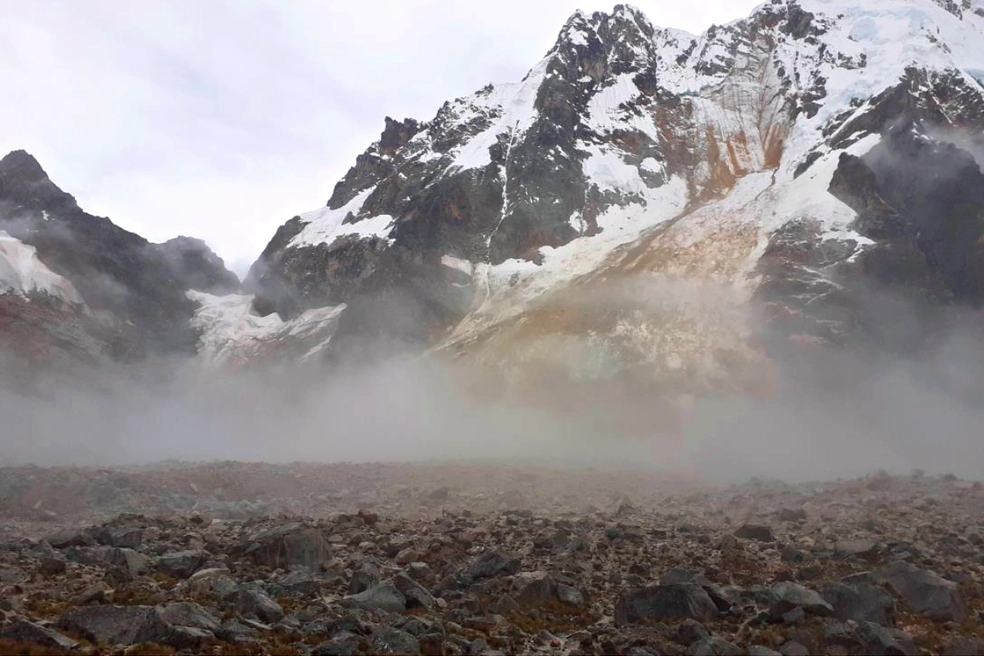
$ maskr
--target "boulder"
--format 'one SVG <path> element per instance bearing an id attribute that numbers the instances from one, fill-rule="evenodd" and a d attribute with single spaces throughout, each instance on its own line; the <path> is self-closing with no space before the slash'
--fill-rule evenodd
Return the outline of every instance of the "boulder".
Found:
<path id="1" fill-rule="evenodd" d="M 522 567 L 521 561 L 517 556 L 501 551 L 490 551 L 483 554 L 470 565 L 464 572 L 465 578 L 470 582 L 502 576 L 516 575 Z"/>
<path id="2" fill-rule="evenodd" d="M 615 621 L 617 626 L 621 627 L 640 621 L 657 621 L 688 618 L 704 621 L 714 619 L 718 614 L 718 608 L 702 587 L 691 583 L 657 585 L 628 592 L 618 598 L 615 608 Z"/>
<path id="3" fill-rule="evenodd" d="M 430 609 L 436 604 L 436 600 L 427 589 L 415 581 L 405 573 L 399 573 L 392 580 L 394 587 L 404 596 L 407 609 L 420 608 Z"/>
<path id="4" fill-rule="evenodd" d="M 374 634 L 370 642 L 370 652 L 376 654 L 420 654 L 420 646 L 417 638 L 407 632 L 392 628 L 383 628 Z"/>
<path id="5" fill-rule="evenodd" d="M 911 636 L 900 630 L 883 627 L 872 622 L 864 622 L 859 625 L 858 633 L 865 646 L 865 652 L 874 656 L 918 656 L 921 652 L 913 642 Z"/>
<path id="6" fill-rule="evenodd" d="M 945 579 L 930 571 L 905 562 L 897 562 L 878 570 L 877 577 L 904 599 L 909 606 L 929 619 L 942 622 L 947 621 L 963 622 L 968 616 L 967 604 L 956 583 Z"/>
<path id="7" fill-rule="evenodd" d="M 403 612 L 407 607 L 407 600 L 392 582 L 385 582 L 358 594 L 342 598 L 342 605 L 351 608 L 359 608 L 365 610 L 381 611 L 395 613 Z"/>
<path id="8" fill-rule="evenodd" d="M 248 616 L 254 616 L 264 622 L 275 623 L 284 618 L 285 614 L 281 606 L 262 591 L 254 588 L 241 589 L 235 600 L 235 607 L 238 612 Z"/>
<path id="9" fill-rule="evenodd" d="M 797 608 L 801 609 L 807 614 L 821 616 L 830 616 L 833 612 L 833 608 L 819 593 L 797 583 L 785 581 L 772 585 L 772 593 L 776 596 L 770 608 L 770 612 L 774 618 L 779 618 Z"/>
<path id="10" fill-rule="evenodd" d="M 331 558 L 329 546 L 319 530 L 305 527 L 301 524 L 295 523 L 272 529 L 255 537 L 253 543 L 246 549 L 246 555 L 257 564 L 273 568 L 289 569 L 295 567 L 304 567 L 312 571 L 319 571 Z"/>
<path id="11" fill-rule="evenodd" d="M 170 553 L 161 556 L 156 566 L 157 570 L 174 578 L 179 579 L 185 579 L 191 577 L 207 560 L 209 555 L 206 551 L 196 549 Z"/>
<path id="12" fill-rule="evenodd" d="M 221 623 L 207 610 L 194 602 L 177 602 L 164 605 L 158 607 L 162 619 L 170 625 L 188 627 L 214 632 L 219 630 Z"/>
<path id="13" fill-rule="evenodd" d="M 169 627 L 156 608 L 148 606 L 119 606 L 103 605 L 72 608 L 61 616 L 58 622 L 58 627 L 79 635 L 92 642 L 114 645 L 130 645 L 142 643 L 161 643 L 167 638 Z"/>
<path id="14" fill-rule="evenodd" d="M 885 589 L 859 577 L 849 577 L 838 582 L 827 583 L 820 590 L 825 601 L 833 607 L 833 617 L 843 621 L 852 620 L 859 622 L 869 621 L 884 626 L 892 626 L 895 622 L 895 600 Z"/>
<path id="15" fill-rule="evenodd" d="M 23 619 L 18 619 L 0 631 L 0 639 L 34 644 L 44 647 L 68 651 L 73 651 L 79 647 L 77 642 L 51 629 Z"/>
<path id="16" fill-rule="evenodd" d="M 740 656 L 744 653 L 741 648 L 719 636 L 712 636 L 702 639 L 692 645 L 687 652 L 688 656 Z"/>
<path id="17" fill-rule="evenodd" d="M 361 593 L 379 584 L 381 577 L 380 571 L 378 566 L 372 563 L 363 563 L 359 570 L 353 573 L 348 586 L 348 593 L 352 595 Z"/>
<path id="18" fill-rule="evenodd" d="M 749 524 L 744 524 L 735 531 L 734 535 L 739 538 L 762 542 L 774 542 L 775 538 L 771 528 L 767 525 Z"/>

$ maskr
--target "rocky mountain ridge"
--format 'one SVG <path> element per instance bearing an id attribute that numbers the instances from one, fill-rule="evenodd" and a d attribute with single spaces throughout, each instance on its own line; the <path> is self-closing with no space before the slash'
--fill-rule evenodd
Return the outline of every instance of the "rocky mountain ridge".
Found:
<path id="1" fill-rule="evenodd" d="M 198 337 L 190 322 L 196 306 L 184 293 L 190 289 L 227 293 L 238 289 L 239 281 L 201 240 L 181 237 L 156 245 L 113 224 L 108 218 L 89 215 L 80 208 L 73 197 L 54 185 L 35 158 L 23 151 L 14 151 L 0 160 L 0 344 L 7 371 L 22 371 L 28 379 L 38 370 L 55 370 L 101 363 L 138 361 L 149 357 L 194 356 Z"/>

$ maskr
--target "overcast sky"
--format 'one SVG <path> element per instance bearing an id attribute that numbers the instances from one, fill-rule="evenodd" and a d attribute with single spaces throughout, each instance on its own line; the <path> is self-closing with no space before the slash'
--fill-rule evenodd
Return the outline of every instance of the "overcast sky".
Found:
<path id="1" fill-rule="evenodd" d="M 382 130 L 384 115 L 430 120 L 443 101 L 468 94 L 490 82 L 516 81 L 547 52 L 566 18 L 577 9 L 610 11 L 614 3 L 589 0 L 497 0 L 488 3 L 445 0 L 0 0 L 0 151 L 23 148 L 35 155 L 57 185 L 75 196 L 83 208 L 157 242 L 182 234 L 204 238 L 237 273 L 243 273 L 286 219 L 325 204 L 336 181 Z M 636 1 L 656 25 L 701 32 L 709 26 L 745 16 L 759 2 L 747 0 Z"/>

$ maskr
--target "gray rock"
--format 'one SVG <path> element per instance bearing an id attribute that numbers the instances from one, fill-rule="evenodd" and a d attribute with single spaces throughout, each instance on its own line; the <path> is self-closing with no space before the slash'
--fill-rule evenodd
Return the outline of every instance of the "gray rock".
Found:
<path id="1" fill-rule="evenodd" d="M 804 509 L 800 508 L 784 508 L 779 511 L 778 517 L 779 521 L 790 522 L 802 521 L 806 519 L 807 515 Z"/>
<path id="2" fill-rule="evenodd" d="M 470 565 L 465 572 L 466 579 L 471 582 L 502 576 L 514 575 L 518 573 L 522 566 L 521 561 L 517 556 L 499 551 L 491 551 L 483 554 Z"/>
<path id="3" fill-rule="evenodd" d="M 701 586 L 690 583 L 658 585 L 631 591 L 620 596 L 615 605 L 615 621 L 617 626 L 621 627 L 643 620 L 661 621 L 661 620 L 690 618 L 703 621 L 710 620 L 718 616 L 718 608 Z"/>
<path id="4" fill-rule="evenodd" d="M 16 619 L 13 623 L 0 631 L 0 639 L 31 643 L 41 646 L 70 651 L 75 650 L 79 646 L 77 642 L 51 629 L 23 619 Z"/>
<path id="5" fill-rule="evenodd" d="M 806 613 L 811 615 L 828 616 L 832 614 L 833 610 L 832 606 L 821 597 L 819 593 L 794 582 L 781 582 L 772 586 L 771 590 L 775 596 L 775 600 L 771 606 L 770 611 L 774 617 L 780 618 L 785 614 L 797 608 L 801 608 Z"/>
<path id="6" fill-rule="evenodd" d="M 190 627 L 213 632 L 218 631 L 221 623 L 207 610 L 194 602 L 175 602 L 158 607 L 161 617 L 168 623 L 172 625 Z"/>
<path id="7" fill-rule="evenodd" d="M 350 595 L 358 594 L 379 584 L 381 577 L 379 567 L 372 563 L 364 563 L 358 571 L 354 572 L 349 582 L 348 591 Z"/>
<path id="8" fill-rule="evenodd" d="M 521 606 L 534 607 L 542 606 L 557 599 L 557 581 L 546 572 L 539 571 L 519 574 L 514 577 L 513 584 L 515 591 L 513 597 Z"/>
<path id="9" fill-rule="evenodd" d="M 130 548 L 109 548 L 105 553 L 106 562 L 125 570 L 132 577 L 136 577 L 146 572 L 149 568 L 151 563 L 151 559 L 145 555 Z"/>
<path id="10" fill-rule="evenodd" d="M 821 590 L 822 597 L 833 607 L 833 617 L 843 621 L 852 620 L 860 622 L 869 621 L 885 626 L 895 625 L 895 599 L 885 590 L 879 586 L 860 580 L 840 582 L 831 582 L 824 585 Z"/>
<path id="11" fill-rule="evenodd" d="M 984 640 L 978 638 L 962 637 L 958 637 L 951 640 L 946 646 L 943 651 L 943 656 L 984 656 Z"/>
<path id="12" fill-rule="evenodd" d="M 848 540 L 836 541 L 834 549 L 835 555 L 842 558 L 853 557 L 865 557 L 872 556 L 878 551 L 878 545 L 874 541 L 863 539 Z"/>
<path id="13" fill-rule="evenodd" d="M 179 579 L 185 579 L 190 577 L 207 561 L 208 553 L 203 550 L 185 550 L 187 551 L 175 552 L 166 554 L 160 557 L 156 566 L 157 570 L 174 578 Z"/>
<path id="14" fill-rule="evenodd" d="M 762 645 L 753 645 L 748 648 L 747 652 L 748 656 L 782 656 L 780 653 Z"/>
<path id="15" fill-rule="evenodd" d="M 784 656 L 810 656 L 811 654 L 810 649 L 796 641 L 788 641 L 780 647 L 780 653 Z"/>
<path id="16" fill-rule="evenodd" d="M 762 542 L 774 542 L 775 538 L 773 533 L 771 527 L 765 525 L 749 524 L 744 524 L 735 531 L 734 535 L 739 538 L 752 540 Z"/>
<path id="17" fill-rule="evenodd" d="M 435 605 L 436 601 L 429 591 L 406 574 L 404 573 L 398 573 L 392 580 L 393 586 L 404 596 L 407 609 L 420 608 L 430 609 Z"/>
<path id="18" fill-rule="evenodd" d="M 936 621 L 952 621 L 961 622 L 968 618 L 967 606 L 963 596 L 956 583 L 947 580 L 928 570 L 924 570 L 906 562 L 897 562 L 879 570 L 876 576 L 903 598 L 909 606 L 929 619 Z"/>
<path id="19" fill-rule="evenodd" d="M 331 558 L 331 553 L 327 543 L 319 530 L 305 527 L 301 524 L 296 523 L 274 528 L 255 537 L 254 544 L 247 549 L 246 554 L 255 563 L 273 568 L 305 567 L 311 571 L 319 571 Z"/>
<path id="20" fill-rule="evenodd" d="M 900 630 L 883 627 L 871 622 L 865 622 L 860 624 L 858 632 L 865 645 L 866 652 L 875 656 L 918 656 L 921 652 L 913 643 L 911 636 Z"/>
<path id="21" fill-rule="evenodd" d="M 210 568 L 205 570 L 200 570 L 191 577 L 187 584 L 189 590 L 195 595 L 214 595 L 222 599 L 228 599 L 238 594 L 240 590 L 240 584 L 231 578 L 228 570 L 220 568 Z"/>
<path id="22" fill-rule="evenodd" d="M 710 637 L 710 633 L 706 630 L 702 624 L 692 619 L 684 619 L 678 626 L 673 639 L 682 645 L 689 646 L 699 641 Z"/>
<path id="23" fill-rule="evenodd" d="M 382 611 L 394 613 L 403 612 L 407 607 L 407 600 L 392 582 L 386 582 L 355 595 L 351 595 L 342 599 L 342 605 L 351 608 L 358 608 L 366 610 Z"/>
<path id="24" fill-rule="evenodd" d="M 46 537 L 43 540 L 56 549 L 64 549 L 70 547 L 78 547 L 91 546 L 96 543 L 94 539 L 84 531 L 75 529 L 61 531 Z"/>
<path id="25" fill-rule="evenodd" d="M 290 572 L 277 581 L 277 585 L 287 592 L 292 594 L 305 595 L 315 595 L 321 592 L 326 583 L 326 580 L 312 574 L 305 569 Z"/>
<path id="26" fill-rule="evenodd" d="M 177 649 L 198 649 L 204 642 L 215 639 L 215 635 L 210 631 L 199 628 L 183 626 L 170 627 L 165 637 L 161 639 L 162 643 Z"/>
<path id="27" fill-rule="evenodd" d="M 700 640 L 692 645 L 687 652 L 688 656 L 741 656 L 742 650 L 736 645 L 718 636 L 712 636 Z"/>
<path id="28" fill-rule="evenodd" d="M 53 557 L 46 557 L 42 559 L 39 569 L 42 573 L 49 575 L 56 575 L 65 573 L 67 569 L 67 566 L 65 561 L 59 558 Z"/>
<path id="29" fill-rule="evenodd" d="M 60 628 L 77 634 L 92 642 L 109 644 L 130 645 L 148 642 L 159 643 L 166 639 L 169 627 L 155 608 L 148 606 L 103 606 L 74 607 L 62 615 L 58 622 Z"/>
<path id="30" fill-rule="evenodd" d="M 263 622 L 274 623 L 278 622 L 284 618 L 285 614 L 281 606 L 262 591 L 252 588 L 241 589 L 235 600 L 235 607 L 237 611 L 245 615 L 254 616 Z"/>
<path id="31" fill-rule="evenodd" d="M 557 598 L 561 603 L 577 607 L 584 606 L 586 602 L 584 594 L 577 588 L 558 582 L 557 587 Z"/>
<path id="32" fill-rule="evenodd" d="M 391 628 L 385 628 L 373 634 L 370 644 L 371 652 L 378 654 L 420 654 L 420 647 L 417 638 L 407 632 Z"/>
<path id="33" fill-rule="evenodd" d="M 136 549 L 140 547 L 143 541 L 144 529 L 137 527 L 104 527 L 98 531 L 93 536 L 98 543 L 104 545 L 114 547 Z"/>
<path id="34" fill-rule="evenodd" d="M 250 641 L 256 634 L 256 630 L 237 619 L 231 619 L 223 622 L 218 631 L 215 632 L 216 636 L 225 641 L 235 643 Z"/>
<path id="35" fill-rule="evenodd" d="M 310 656 L 356 656 L 359 652 L 360 636 L 346 631 L 333 636 L 331 640 L 321 643 L 312 649 Z"/>

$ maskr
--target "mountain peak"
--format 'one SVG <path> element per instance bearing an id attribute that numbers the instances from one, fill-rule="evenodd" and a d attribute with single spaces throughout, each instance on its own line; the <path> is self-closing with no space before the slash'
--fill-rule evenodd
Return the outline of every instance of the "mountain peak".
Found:
<path id="1" fill-rule="evenodd" d="M 0 160 L 0 177 L 4 178 L 11 177 L 17 177 L 26 181 L 37 182 L 37 181 L 48 180 L 48 176 L 34 156 L 24 150 L 14 150 L 9 153 Z"/>
<path id="2" fill-rule="evenodd" d="M 14 150 L 0 160 L 0 198 L 11 201 L 19 205 L 37 210 L 53 211 L 79 209 L 73 196 L 64 192 L 52 182 L 35 157 L 24 150 Z"/>

